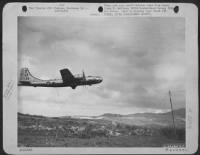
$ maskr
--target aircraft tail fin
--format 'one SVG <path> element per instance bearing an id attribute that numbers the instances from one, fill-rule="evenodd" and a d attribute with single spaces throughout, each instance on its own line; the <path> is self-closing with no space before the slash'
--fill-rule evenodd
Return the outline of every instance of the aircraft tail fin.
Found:
<path id="1" fill-rule="evenodd" d="M 20 81 L 25 82 L 29 82 L 35 80 L 36 79 L 38 79 L 31 75 L 31 74 L 28 68 L 22 68 L 20 72 L 19 82 Z"/>

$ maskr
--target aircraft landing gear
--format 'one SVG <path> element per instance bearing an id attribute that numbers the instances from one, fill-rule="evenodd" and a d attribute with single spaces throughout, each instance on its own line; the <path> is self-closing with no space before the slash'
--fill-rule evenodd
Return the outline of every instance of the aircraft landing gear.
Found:
<path id="1" fill-rule="evenodd" d="M 77 87 L 75 86 L 71 86 L 72 89 L 75 89 Z"/>

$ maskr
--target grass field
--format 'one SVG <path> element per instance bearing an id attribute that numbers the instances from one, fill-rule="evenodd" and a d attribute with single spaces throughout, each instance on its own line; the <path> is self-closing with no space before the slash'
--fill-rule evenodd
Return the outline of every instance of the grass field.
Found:
<path id="1" fill-rule="evenodd" d="M 74 147 L 161 147 L 167 144 L 184 144 L 183 141 L 179 140 L 169 139 L 165 137 L 155 136 L 156 137 L 144 136 L 136 136 L 138 135 L 132 136 L 128 136 L 108 137 L 99 137 L 83 139 L 81 138 L 73 138 L 69 137 L 69 138 L 62 137 L 56 138 L 52 136 L 31 136 L 26 135 L 28 136 L 23 136 L 19 138 L 19 146 L 24 147 Z"/>

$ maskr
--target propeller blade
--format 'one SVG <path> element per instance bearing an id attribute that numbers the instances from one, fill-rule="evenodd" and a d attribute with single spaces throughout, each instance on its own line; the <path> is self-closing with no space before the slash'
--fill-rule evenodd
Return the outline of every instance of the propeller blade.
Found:
<path id="1" fill-rule="evenodd" d="M 83 79 L 86 80 L 85 74 L 83 69 L 82 73 Z"/>

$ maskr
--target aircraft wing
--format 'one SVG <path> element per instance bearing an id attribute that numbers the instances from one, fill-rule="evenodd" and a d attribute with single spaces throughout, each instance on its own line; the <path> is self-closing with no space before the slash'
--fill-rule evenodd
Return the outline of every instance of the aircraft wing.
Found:
<path id="1" fill-rule="evenodd" d="M 60 71 L 62 78 L 63 82 L 65 83 L 69 83 L 75 81 L 75 79 L 71 72 L 70 73 L 69 69 L 64 69 L 60 70 Z"/>

